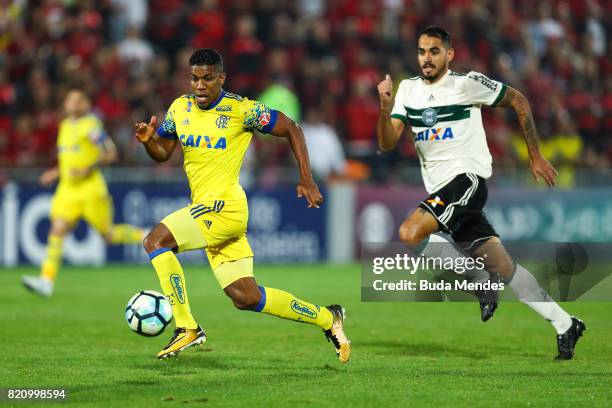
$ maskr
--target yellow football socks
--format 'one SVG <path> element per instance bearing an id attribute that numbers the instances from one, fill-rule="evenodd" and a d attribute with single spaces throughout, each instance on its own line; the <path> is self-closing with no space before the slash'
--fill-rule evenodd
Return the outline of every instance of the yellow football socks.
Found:
<path id="1" fill-rule="evenodd" d="M 46 279 L 52 282 L 55 282 L 58 272 L 62 262 L 62 255 L 63 237 L 55 235 L 49 235 L 45 259 L 42 264 L 41 271 L 41 276 Z"/>
<path id="2" fill-rule="evenodd" d="M 144 232 L 142 229 L 133 226 L 129 224 L 117 224 L 112 227 L 112 235 L 111 239 L 113 244 L 127 244 L 138 243 L 142 241 L 144 237 Z"/>
<path id="3" fill-rule="evenodd" d="M 331 328 L 333 321 L 333 315 L 327 308 L 318 306 L 298 299 L 290 293 L 277 289 L 259 286 L 261 293 L 261 300 L 254 310 L 287 319 L 316 325 L 327 331 Z"/>
<path id="4" fill-rule="evenodd" d="M 183 327 L 189 329 L 194 329 L 198 327 L 191 313 L 186 289 L 184 273 L 178 260 L 172 251 L 168 248 L 161 248 L 150 253 L 149 256 L 152 264 L 157 273 L 164 294 L 169 300 L 173 309 L 173 313 L 177 327 Z"/>

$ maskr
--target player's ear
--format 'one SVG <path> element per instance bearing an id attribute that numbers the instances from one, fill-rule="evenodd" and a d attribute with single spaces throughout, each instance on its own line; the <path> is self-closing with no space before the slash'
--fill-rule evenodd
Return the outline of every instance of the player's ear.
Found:
<path id="1" fill-rule="evenodd" d="M 219 76 L 221 84 L 222 85 L 223 85 L 226 79 L 227 75 L 227 74 L 223 72 Z"/>
<path id="2" fill-rule="evenodd" d="M 449 48 L 447 52 L 448 59 L 448 63 L 449 62 L 453 61 L 455 53 L 454 50 L 454 48 Z"/>

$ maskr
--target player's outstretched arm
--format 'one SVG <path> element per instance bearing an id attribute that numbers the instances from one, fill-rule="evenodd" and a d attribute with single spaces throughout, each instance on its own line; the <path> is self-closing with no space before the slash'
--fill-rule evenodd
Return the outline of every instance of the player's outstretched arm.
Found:
<path id="1" fill-rule="evenodd" d="M 110 137 L 106 137 L 103 141 L 100 146 L 100 155 L 97 162 L 85 168 L 73 168 L 69 171 L 72 177 L 85 178 L 92 174 L 93 171 L 100 166 L 106 166 L 111 164 L 117 160 L 118 156 L 116 147 L 114 143 Z"/>
<path id="2" fill-rule="evenodd" d="M 306 198 L 309 208 L 313 207 L 318 208 L 323 201 L 323 197 L 312 177 L 310 166 L 308 151 L 306 147 L 303 131 L 299 125 L 281 112 L 278 112 L 278 116 L 271 134 L 278 137 L 284 137 L 288 140 L 297 162 L 300 175 L 300 181 L 297 187 L 297 196 Z"/>
<path id="3" fill-rule="evenodd" d="M 135 124 L 135 137 L 144 145 L 147 152 L 152 159 L 157 162 L 163 162 L 168 160 L 176 146 L 177 142 L 176 139 L 165 139 L 156 134 L 156 130 L 157 120 L 156 116 L 152 116 L 149 123 L 140 122 Z"/>
<path id="4" fill-rule="evenodd" d="M 393 87 L 393 83 L 389 74 L 387 74 L 384 80 L 377 85 L 380 103 L 380 109 L 377 124 L 377 135 L 379 148 L 383 151 L 386 151 L 395 148 L 404 129 L 404 124 L 400 119 L 391 118 L 391 112 L 393 108 L 393 95 L 392 91 Z"/>
<path id="5" fill-rule="evenodd" d="M 109 165 L 115 162 L 118 158 L 117 148 L 114 143 L 110 137 L 106 137 L 102 143 L 101 148 L 101 155 L 98 163 L 104 166 Z"/>
<path id="6" fill-rule="evenodd" d="M 517 115 L 527 147 L 529 156 L 531 172 L 537 182 L 542 177 L 549 187 L 554 187 L 558 173 L 554 167 L 541 155 L 533 114 L 528 100 L 522 93 L 511 87 L 507 87 L 507 90 L 504 96 L 497 106 L 509 108 L 513 108 Z"/>
<path id="7" fill-rule="evenodd" d="M 47 187 L 53 184 L 59 177 L 59 170 L 57 166 L 53 166 L 55 167 L 45 170 L 39 178 L 38 180 L 40 185 Z"/>

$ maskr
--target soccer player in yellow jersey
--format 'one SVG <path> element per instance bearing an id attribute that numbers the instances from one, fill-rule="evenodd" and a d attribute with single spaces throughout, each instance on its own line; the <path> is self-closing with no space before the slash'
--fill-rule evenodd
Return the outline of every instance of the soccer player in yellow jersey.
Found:
<path id="1" fill-rule="evenodd" d="M 57 141 L 58 155 L 58 165 L 44 172 L 39 180 L 42 185 L 49 186 L 59 179 L 59 183 L 52 200 L 50 213 L 51 223 L 46 253 L 39 277 L 27 276 L 22 277 L 22 282 L 25 287 L 46 298 L 52 295 L 55 281 L 62 261 L 62 247 L 64 238 L 76 225 L 78 220 L 82 218 L 98 231 L 108 244 L 138 243 L 143 239 L 145 231 L 127 224 L 113 225 L 112 219 L 113 215 L 112 200 L 108 192 L 105 181 L 98 166 L 109 164 L 116 160 L 117 152 L 112 140 L 107 136 L 99 119 L 90 112 L 90 101 L 82 90 L 70 90 L 66 96 L 64 106 L 67 117 L 60 123 Z"/>
<path id="2" fill-rule="evenodd" d="M 145 147 L 149 155 L 157 162 L 168 160 L 178 143 L 184 154 L 184 167 L 190 184 L 192 204 L 169 215 L 148 234 L 144 241 L 144 246 L 158 275 L 163 292 L 171 302 L 176 323 L 176 329 L 168 345 L 158 353 L 160 359 L 171 357 L 188 347 L 203 343 L 207 336 L 191 315 L 183 270 L 174 253 L 205 248 L 212 270 L 221 287 L 238 309 L 265 313 L 292 320 L 319 326 L 333 343 L 340 362 L 348 362 L 350 355 L 350 343 L 343 331 L 344 309 L 338 305 L 320 307 L 300 299 L 284 291 L 268 287 L 258 286 L 253 274 L 253 254 L 246 237 L 248 210 L 246 196 L 239 182 L 239 171 L 253 132 L 257 130 L 287 139 L 298 163 L 300 179 L 297 189 L 298 197 L 305 197 L 309 207 L 319 208 L 323 198 L 312 178 L 308 156 L 301 128 L 284 114 L 255 101 L 225 91 L 221 88 L 226 78 L 221 55 L 213 49 L 198 49 L 189 60 L 193 94 L 181 96 L 172 103 L 161 126 L 156 130 L 157 121 L 154 115 L 148 123 L 136 123 L 136 137 Z"/>

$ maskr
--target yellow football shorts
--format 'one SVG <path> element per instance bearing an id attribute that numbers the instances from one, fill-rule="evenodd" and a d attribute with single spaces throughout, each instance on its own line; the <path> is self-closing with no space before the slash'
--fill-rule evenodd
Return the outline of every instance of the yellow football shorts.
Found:
<path id="1" fill-rule="evenodd" d="M 248 220 L 248 208 L 246 200 L 228 201 L 217 200 L 204 203 L 193 203 L 187 207 L 178 210 L 164 218 L 161 222 L 169 229 L 178 245 L 178 252 L 201 249 L 205 249 L 211 267 L 219 284 L 223 288 L 243 277 L 253 277 L 253 253 L 246 237 L 246 232 Z"/>
<path id="2" fill-rule="evenodd" d="M 60 182 L 52 198 L 51 205 L 50 216 L 51 220 L 58 219 L 62 219 L 73 225 L 82 218 L 99 232 L 104 235 L 111 229 L 113 217 L 113 208 L 112 199 L 108 192 L 105 183 L 87 183 L 84 185 L 73 185 Z"/>

